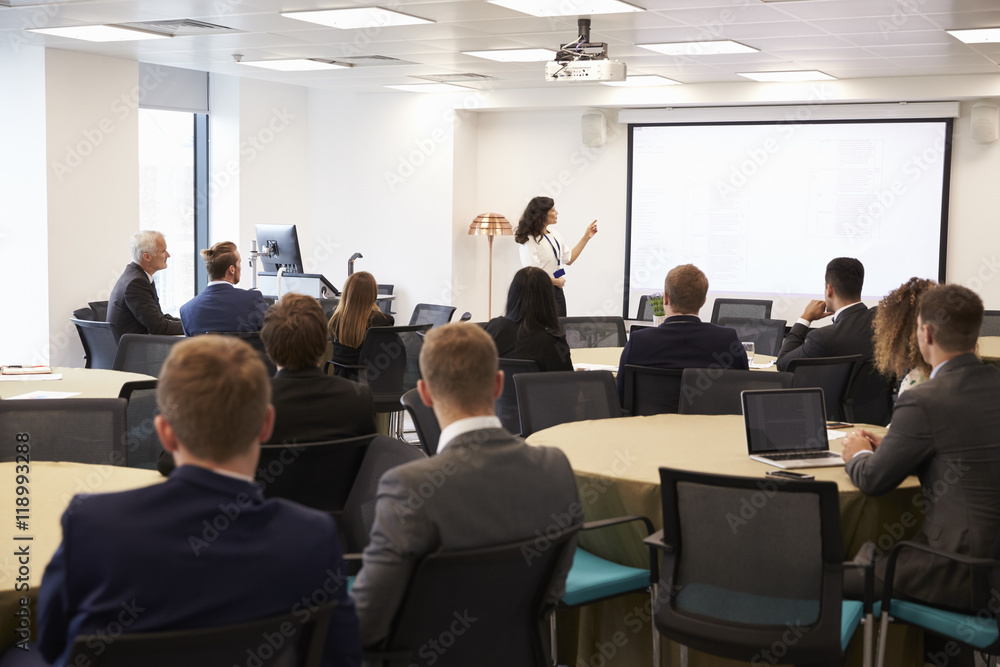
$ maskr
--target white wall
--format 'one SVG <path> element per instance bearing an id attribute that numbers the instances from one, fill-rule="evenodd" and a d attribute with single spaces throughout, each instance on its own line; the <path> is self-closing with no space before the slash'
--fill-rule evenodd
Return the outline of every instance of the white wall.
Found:
<path id="1" fill-rule="evenodd" d="M 49 362 L 48 256 L 46 252 L 48 233 L 46 222 L 45 105 L 45 52 L 42 48 L 27 46 L 16 47 L 12 42 L 12 48 L 0 50 L 0 87 L 4 92 L 6 103 L 0 105 L 0 144 L 7 159 L 0 160 L 0 256 L 6 305 L 4 323 L 0 328 L 0 364 L 45 364 Z M 68 311 L 62 319 L 68 324 Z"/>
<path id="2" fill-rule="evenodd" d="M 105 300 L 129 260 L 129 242 L 139 225 L 138 123 L 138 66 L 133 61 L 48 49 L 45 66 L 45 93 L 48 229 L 50 356 L 52 365 L 82 366 L 82 346 L 69 318 L 73 310 L 95 300 Z"/>
<path id="3" fill-rule="evenodd" d="M 211 244 L 232 239 L 238 243 L 245 260 L 249 259 L 250 245 L 242 245 L 240 221 L 240 169 L 240 78 L 211 74 L 210 78 L 209 95 L 210 122 L 209 127 L 209 239 Z M 241 287 L 248 288 L 251 284 L 250 270 L 243 272 Z"/>

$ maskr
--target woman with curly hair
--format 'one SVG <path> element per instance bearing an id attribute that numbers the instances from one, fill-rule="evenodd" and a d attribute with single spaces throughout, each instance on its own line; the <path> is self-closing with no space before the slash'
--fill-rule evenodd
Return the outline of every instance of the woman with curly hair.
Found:
<path id="1" fill-rule="evenodd" d="M 519 250 L 522 266 L 527 267 L 531 266 L 541 268 L 549 275 L 556 303 L 558 316 L 566 316 L 567 310 L 563 288 L 566 283 L 564 266 L 573 264 L 589 241 L 598 232 L 596 219 L 587 227 L 580 241 L 571 250 L 560 234 L 549 226 L 556 225 L 558 213 L 554 207 L 554 200 L 548 197 L 540 196 L 532 199 L 524 210 L 515 233 L 515 240 L 520 246 Z"/>
<path id="2" fill-rule="evenodd" d="M 901 379 L 900 395 L 907 389 L 928 379 L 931 369 L 921 354 L 916 336 L 917 306 L 920 295 L 935 285 L 935 281 L 913 277 L 887 295 L 880 301 L 874 323 L 874 362 L 878 371 L 887 378 Z"/>

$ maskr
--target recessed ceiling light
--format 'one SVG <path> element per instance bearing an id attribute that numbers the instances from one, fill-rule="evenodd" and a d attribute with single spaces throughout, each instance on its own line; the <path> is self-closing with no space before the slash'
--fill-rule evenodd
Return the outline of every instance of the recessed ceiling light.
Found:
<path id="1" fill-rule="evenodd" d="M 361 7 L 344 9 L 282 12 L 281 16 L 341 29 L 354 29 L 376 27 L 384 27 L 433 23 L 433 21 L 377 7 Z"/>
<path id="2" fill-rule="evenodd" d="M 411 84 L 389 85 L 383 87 L 411 92 L 421 92 L 432 93 L 443 92 L 466 91 L 471 90 L 466 87 L 443 83 L 432 83 L 428 84 Z"/>
<path id="3" fill-rule="evenodd" d="M 511 50 L 497 50 L 461 52 L 466 55 L 502 62 L 537 62 L 551 60 L 555 58 L 556 52 L 548 49 L 515 49 Z"/>
<path id="4" fill-rule="evenodd" d="M 625 81 L 610 81 L 600 82 L 605 85 L 623 87 L 648 87 L 672 85 L 680 85 L 680 82 L 657 75 L 637 75 L 633 76 L 627 76 Z"/>
<path id="5" fill-rule="evenodd" d="M 285 59 L 283 60 L 253 61 L 241 61 L 240 64 L 280 71 L 310 71 L 348 68 L 349 65 L 337 63 L 330 61 L 311 59 Z"/>
<path id="6" fill-rule="evenodd" d="M 584 16 L 588 15 L 633 12 L 642 12 L 646 9 L 618 0 L 574 0 L 570 2 L 563 0 L 487 0 L 492 4 L 502 6 L 523 13 L 539 17 L 564 16 Z"/>
<path id="7" fill-rule="evenodd" d="M 87 26 L 81 26 L 57 28 L 47 28 L 29 29 L 29 31 L 43 34 L 95 42 L 103 42 L 126 41 L 156 39 L 169 38 L 167 35 L 108 25 L 91 25 Z"/>
<path id="8" fill-rule="evenodd" d="M 641 44 L 637 46 L 669 55 L 690 56 L 747 53 L 753 53 L 759 50 L 731 40 L 720 40 L 718 41 L 706 41 L 671 43 Z"/>
<path id="9" fill-rule="evenodd" d="M 979 29 L 947 30 L 948 33 L 965 43 L 981 43 L 1000 42 L 1000 28 L 985 28 Z"/>
<path id="10" fill-rule="evenodd" d="M 736 73 L 739 75 L 760 82 L 799 82 L 829 80 L 835 80 L 835 78 L 822 72 L 813 70 L 805 70 L 801 71 L 786 71 L 758 72 Z"/>

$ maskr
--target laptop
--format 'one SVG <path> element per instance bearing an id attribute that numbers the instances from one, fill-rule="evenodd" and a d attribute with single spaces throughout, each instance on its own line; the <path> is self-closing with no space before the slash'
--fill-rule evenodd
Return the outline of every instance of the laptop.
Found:
<path id="1" fill-rule="evenodd" d="M 742 406 L 750 458 L 783 469 L 843 466 L 844 462 L 840 454 L 829 451 L 823 391 L 819 388 L 748 390 L 741 392 Z"/>

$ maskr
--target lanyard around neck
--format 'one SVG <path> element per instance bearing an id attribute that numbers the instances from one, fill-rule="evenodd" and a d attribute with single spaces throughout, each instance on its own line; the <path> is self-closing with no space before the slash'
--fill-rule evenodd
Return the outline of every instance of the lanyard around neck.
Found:
<path id="1" fill-rule="evenodd" d="M 543 234 L 543 238 L 547 240 L 554 254 L 557 261 L 557 266 L 561 266 L 561 246 L 557 238 L 554 246 L 549 234 Z M 557 252 L 557 247 L 559 248 Z"/>

